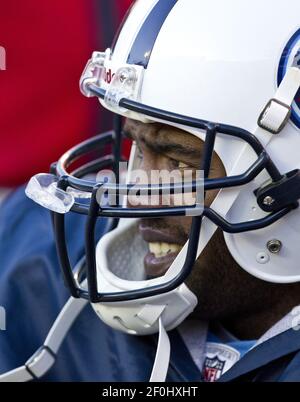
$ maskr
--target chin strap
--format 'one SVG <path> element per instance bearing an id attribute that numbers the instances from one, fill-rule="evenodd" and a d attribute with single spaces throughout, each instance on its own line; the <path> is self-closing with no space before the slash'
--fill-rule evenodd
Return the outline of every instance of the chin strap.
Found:
<path id="1" fill-rule="evenodd" d="M 50 330 L 44 343 L 24 365 L 0 375 L 0 382 L 26 382 L 40 378 L 48 372 L 54 364 L 60 347 L 72 325 L 83 309 L 89 302 L 84 299 L 76 299 L 71 297 L 67 302 L 61 311 Z M 170 342 L 166 331 L 163 325 L 161 316 L 159 319 L 159 336 L 157 350 L 150 380 L 150 382 L 165 382 L 168 370 L 170 358 Z"/>
<path id="2" fill-rule="evenodd" d="M 290 67 L 287 71 L 273 98 L 267 103 L 258 120 L 258 126 L 272 134 L 279 134 L 283 130 L 290 118 L 292 109 L 292 104 L 300 86 L 300 68 L 294 67 Z M 268 143 L 267 137 L 266 140 Z"/>
<path id="3" fill-rule="evenodd" d="M 83 299 L 75 299 L 71 297 L 67 302 L 61 311 L 50 330 L 44 343 L 28 361 L 22 366 L 1 375 L 0 376 L 0 382 L 25 382 L 40 378 L 48 372 L 55 362 L 57 353 L 70 328 L 83 309 L 88 303 L 88 301 Z"/>
<path id="4" fill-rule="evenodd" d="M 157 349 L 154 363 L 150 379 L 150 382 L 165 382 L 169 366 L 170 356 L 170 351 L 171 351 L 169 338 L 167 333 L 164 327 L 162 321 L 162 317 L 159 320 L 159 336 Z"/>

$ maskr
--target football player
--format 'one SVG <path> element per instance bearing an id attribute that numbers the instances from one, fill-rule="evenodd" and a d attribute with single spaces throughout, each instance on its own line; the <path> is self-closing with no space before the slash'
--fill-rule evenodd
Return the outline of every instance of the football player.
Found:
<path id="1" fill-rule="evenodd" d="M 24 366 L 4 375 L 2 379 L 30 380 L 43 374 L 40 366 L 49 368 L 54 362 L 61 343 L 71 324 L 86 304 L 90 303 L 103 323 L 99 333 L 99 349 L 103 358 L 99 365 L 103 371 L 97 380 L 164 381 L 300 381 L 298 318 L 300 301 L 299 236 L 299 207 L 300 189 L 299 150 L 300 110 L 299 96 L 300 80 L 299 52 L 300 46 L 299 1 L 289 0 L 283 5 L 272 1 L 204 0 L 137 0 L 124 22 L 112 47 L 104 52 L 94 52 L 81 77 L 80 86 L 83 95 L 98 97 L 102 106 L 116 114 L 115 130 L 71 148 L 51 169 L 51 174 L 38 174 L 30 180 L 26 190 L 27 195 L 52 213 L 57 249 L 64 280 L 72 296 L 57 319 L 38 355 Z M 74 267 L 74 257 L 68 248 L 68 221 L 73 214 L 85 215 L 85 257 Z M 125 183 L 123 179 L 121 148 L 123 137 L 130 138 L 133 142 Z M 110 142 L 113 147 L 113 155 L 86 162 L 86 154 L 106 148 Z M 105 234 L 99 240 L 95 229 L 98 221 L 106 223 Z M 81 167 L 71 168 L 72 163 L 82 157 Z M 154 337 L 157 332 L 159 337 L 155 353 Z M 78 239 L 80 226 L 71 234 Z M 122 131 L 121 124 L 122 117 L 127 118 Z M 113 166 L 113 174 L 104 170 Z M 89 174 L 99 172 L 96 179 Z M 176 171 L 180 176 L 167 175 Z"/>

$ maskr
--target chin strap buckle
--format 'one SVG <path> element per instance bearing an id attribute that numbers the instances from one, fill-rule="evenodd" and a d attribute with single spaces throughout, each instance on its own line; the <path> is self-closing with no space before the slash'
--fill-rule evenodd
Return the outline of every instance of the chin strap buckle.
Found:
<path id="1" fill-rule="evenodd" d="M 292 67 L 287 70 L 287 72 L 278 88 L 278 89 L 274 97 L 267 104 L 260 115 L 257 123 L 259 127 L 273 134 L 279 134 L 284 128 L 288 122 L 290 118 L 292 110 L 292 105 L 295 97 L 299 89 L 300 85 L 300 69 L 297 67 Z"/>
<path id="2" fill-rule="evenodd" d="M 273 98 L 267 104 L 259 117 L 258 122 L 258 126 L 268 131 L 273 134 L 279 134 L 283 129 L 286 125 L 290 118 L 292 110 L 291 106 L 288 105 L 274 98 Z"/>
<path id="3" fill-rule="evenodd" d="M 55 362 L 56 358 L 56 354 L 47 346 L 43 344 L 36 352 L 25 364 L 26 371 L 32 376 L 32 379 L 37 379 L 41 377 L 52 367 Z"/>

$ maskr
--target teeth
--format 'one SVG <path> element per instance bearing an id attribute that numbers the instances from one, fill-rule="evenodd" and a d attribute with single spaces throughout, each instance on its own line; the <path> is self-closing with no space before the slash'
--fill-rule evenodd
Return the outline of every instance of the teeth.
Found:
<path id="1" fill-rule="evenodd" d="M 171 251 L 171 248 L 169 247 L 170 245 L 166 243 L 161 243 L 161 252 L 162 254 L 166 254 Z"/>
<path id="2" fill-rule="evenodd" d="M 164 243 L 152 242 L 154 243 L 149 243 L 149 246 L 150 252 L 154 254 L 156 258 L 159 258 L 164 256 L 170 253 L 175 253 L 180 251 L 182 247 L 180 245 L 174 244 Z"/>
<path id="3" fill-rule="evenodd" d="M 149 243 L 149 246 L 150 252 L 156 255 L 158 255 L 159 254 L 161 249 L 160 247 L 160 243 Z"/>

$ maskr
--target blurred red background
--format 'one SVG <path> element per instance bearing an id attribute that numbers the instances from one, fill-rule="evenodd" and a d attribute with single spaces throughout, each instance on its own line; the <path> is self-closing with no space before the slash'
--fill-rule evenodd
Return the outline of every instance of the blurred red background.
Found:
<path id="1" fill-rule="evenodd" d="M 0 186 L 12 187 L 25 182 L 35 173 L 48 171 L 49 165 L 70 147 L 102 130 L 111 129 L 111 116 L 100 107 L 97 99 L 87 99 L 81 95 L 78 85 L 82 71 L 93 50 L 103 50 L 111 45 L 113 37 L 124 14 L 133 0 L 54 0 L 47 2 L 34 0 L 15 2 L 2 2 L 0 16 L 0 45 L 6 49 L 6 71 L 0 71 Z"/>

